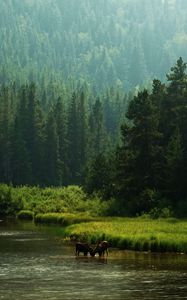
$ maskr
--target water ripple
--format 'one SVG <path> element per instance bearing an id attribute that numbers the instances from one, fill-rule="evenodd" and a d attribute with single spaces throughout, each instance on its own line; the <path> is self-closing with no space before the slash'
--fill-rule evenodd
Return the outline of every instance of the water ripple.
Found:
<path id="1" fill-rule="evenodd" d="M 186 256 L 172 256 L 138 253 L 119 252 L 111 251 L 109 257 L 104 259 L 87 257 L 82 256 L 78 257 L 74 257 L 74 248 L 62 244 L 46 235 L 44 237 L 36 232 L 16 231 L 1 230 L 0 235 L 0 300 L 46 300 L 74 300 L 78 299 L 83 300 L 99 299 L 116 300 L 158 300 L 162 299 L 173 300 L 187 299 L 187 271 Z"/>

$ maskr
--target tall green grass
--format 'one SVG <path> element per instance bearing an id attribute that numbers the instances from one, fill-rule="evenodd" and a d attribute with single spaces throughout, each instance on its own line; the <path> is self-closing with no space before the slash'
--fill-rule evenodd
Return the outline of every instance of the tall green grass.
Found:
<path id="1" fill-rule="evenodd" d="M 112 205 L 112 201 L 103 201 L 97 197 L 89 199 L 80 187 L 74 186 L 59 188 L 50 188 L 28 187 L 24 186 L 15 188 L 7 185 L 0 184 L 0 212 L 2 216 L 13 215 L 18 214 L 18 218 L 34 218 L 36 223 L 57 224 L 63 229 L 63 233 L 67 237 L 74 237 L 81 240 L 85 240 L 92 243 L 96 243 L 99 240 L 107 239 L 113 247 L 118 247 L 122 249 L 129 249 L 142 251 L 171 252 L 182 252 L 187 253 L 187 221 L 183 220 L 169 219 L 165 219 L 151 220 L 149 217 L 145 218 L 136 218 L 98 217 L 105 215 Z"/>
<path id="2" fill-rule="evenodd" d="M 68 226 L 72 224 L 75 224 L 85 222 L 89 222 L 94 221 L 94 218 L 90 216 L 87 214 L 80 214 L 62 213 L 49 213 L 45 214 L 37 214 L 35 217 L 35 223 L 50 224 L 60 225 L 64 226 Z"/>
<path id="3" fill-rule="evenodd" d="M 117 247 L 121 249 L 127 249 L 141 251 L 164 252 L 182 252 L 187 253 L 187 221 L 181 221 L 174 219 L 162 220 L 164 219 L 155 220 L 136 218 L 131 219 L 129 218 L 105 218 L 105 220 L 96 222 L 84 223 L 68 226 L 65 231 L 65 236 L 73 236 L 77 239 L 87 241 L 91 243 L 95 243 L 99 240 L 107 239 L 112 247 Z"/>

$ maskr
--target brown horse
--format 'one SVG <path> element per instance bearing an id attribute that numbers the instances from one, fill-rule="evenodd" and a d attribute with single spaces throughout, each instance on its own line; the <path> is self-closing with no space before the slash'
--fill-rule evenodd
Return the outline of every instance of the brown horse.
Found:
<path id="1" fill-rule="evenodd" d="M 88 254 L 89 252 L 91 256 L 94 256 L 95 255 L 92 247 L 88 246 L 90 245 L 86 243 L 77 242 L 76 245 L 76 255 L 79 256 L 79 253 L 84 253 L 84 256 L 87 256 Z"/>
<path id="2" fill-rule="evenodd" d="M 108 253 L 109 243 L 106 241 L 102 241 L 100 242 L 99 242 L 94 250 L 94 254 L 98 253 L 100 257 L 105 255 L 105 251 L 108 257 Z"/>

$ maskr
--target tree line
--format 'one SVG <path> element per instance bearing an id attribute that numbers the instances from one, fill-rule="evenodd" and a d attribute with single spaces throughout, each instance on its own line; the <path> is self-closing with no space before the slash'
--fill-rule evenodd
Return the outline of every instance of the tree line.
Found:
<path id="1" fill-rule="evenodd" d="M 100 153 L 110 152 L 119 137 L 118 133 L 120 124 L 124 118 L 126 107 L 130 97 L 121 91 L 113 89 L 109 89 L 104 93 L 99 95 L 91 93 L 87 86 L 81 86 L 74 88 L 70 85 L 65 87 L 63 83 L 55 82 L 51 82 L 39 87 L 33 82 L 19 86 L 14 83 L 7 85 L 1 85 L 0 93 L 0 182 L 16 185 L 64 186 L 72 184 L 84 184 L 86 173 L 92 159 Z"/>
<path id="2" fill-rule="evenodd" d="M 124 214 L 133 215 L 157 209 L 167 208 L 181 216 L 187 214 L 187 186 L 186 182 L 187 174 L 187 84 L 186 63 L 180 58 L 167 76 L 167 83 L 163 83 L 159 80 L 154 79 L 151 92 L 145 89 L 137 93 L 132 97 L 117 89 L 108 89 L 104 94 L 95 94 L 85 86 L 78 87 L 74 90 L 53 84 L 48 86 L 38 87 L 33 83 L 20 86 L 13 84 L 0 87 L 0 182 L 16 185 L 23 185 L 58 186 L 75 184 L 82 185 L 87 193 L 100 195 L 104 199 L 114 199 L 112 211 L 116 214 Z M 121 139 L 118 138 L 121 130 Z"/>
<path id="3" fill-rule="evenodd" d="M 118 200 L 115 209 L 120 213 L 133 215 L 153 211 L 158 212 L 166 207 L 170 210 L 181 216 L 187 215 L 187 107 L 187 76 L 186 72 L 187 64 L 180 58 L 167 76 L 167 85 L 156 79 L 153 82 L 152 91 L 144 90 L 138 93 L 129 104 L 126 115 L 126 119 L 121 128 L 121 143 L 115 150 L 110 158 L 99 156 L 93 163 L 88 178 L 87 188 L 91 193 L 95 189 L 101 192 L 106 197 L 114 197 Z"/>

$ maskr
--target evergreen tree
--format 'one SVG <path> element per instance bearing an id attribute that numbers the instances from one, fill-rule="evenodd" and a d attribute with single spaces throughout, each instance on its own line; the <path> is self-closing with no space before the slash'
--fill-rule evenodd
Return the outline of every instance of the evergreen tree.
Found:
<path id="1" fill-rule="evenodd" d="M 79 183 L 80 174 L 79 169 L 78 145 L 78 140 L 77 115 L 77 96 L 74 91 L 72 95 L 71 101 L 69 105 L 68 118 L 68 136 L 67 134 L 68 140 L 68 152 L 67 150 L 68 156 L 68 165 L 69 179 L 68 183 L 77 184 Z"/>
<path id="2" fill-rule="evenodd" d="M 28 94 L 28 86 L 22 86 L 19 93 L 19 98 L 20 100 L 17 107 L 15 118 L 13 136 L 13 140 L 12 144 L 13 148 L 12 155 L 12 162 L 11 160 L 13 173 L 12 182 L 17 185 L 26 184 L 32 184 L 32 168 L 31 161 L 28 149 L 26 144 L 27 130 L 27 115 L 28 97 L 27 92 Z"/>
<path id="3" fill-rule="evenodd" d="M 54 186 L 58 186 L 62 184 L 62 175 L 63 177 L 62 170 L 63 165 L 60 160 L 59 151 L 59 138 L 57 132 L 57 127 L 53 112 L 54 111 L 50 111 L 47 119 L 45 133 L 46 136 L 45 143 L 45 185 L 50 186 L 50 185 Z"/>
<path id="4" fill-rule="evenodd" d="M 79 95 L 77 106 L 77 130 L 78 154 L 79 169 L 80 177 L 80 183 L 83 183 L 85 168 L 87 164 L 87 158 L 88 152 L 87 154 L 88 146 L 88 123 L 86 109 L 86 96 L 85 91 L 82 90 Z"/>
<path id="5" fill-rule="evenodd" d="M 103 110 L 101 102 L 99 98 L 97 98 L 95 104 L 93 105 L 89 120 L 89 148 L 90 158 L 93 158 L 100 154 L 105 152 L 107 143 L 107 138 L 106 131 L 104 125 Z"/>
<path id="6" fill-rule="evenodd" d="M 63 185 L 67 185 L 68 179 L 68 155 L 67 151 L 68 149 L 67 130 L 67 115 L 66 111 L 65 104 L 63 103 L 61 98 L 58 98 L 58 100 L 55 106 L 54 111 L 54 117 L 56 122 L 57 130 L 57 134 L 59 142 L 59 159 L 61 163 L 62 168 L 61 173 L 62 171 L 62 183 Z"/>
<path id="7" fill-rule="evenodd" d="M 26 115 L 27 115 L 26 128 L 26 134 L 25 138 L 27 150 L 29 153 L 32 169 L 32 174 L 33 182 L 34 184 L 41 183 L 41 170 L 40 166 L 42 165 L 43 155 L 43 147 L 42 149 L 43 141 L 43 118 L 41 109 L 40 104 L 37 98 L 36 91 L 36 87 L 34 83 L 31 83 L 28 88 L 28 105 Z"/>
<path id="8" fill-rule="evenodd" d="M 112 181 L 111 175 L 112 177 L 111 167 L 109 163 L 104 154 L 99 154 L 92 162 L 90 166 L 89 167 L 88 172 L 86 177 L 85 188 L 87 192 L 91 194 L 95 192 L 98 192 L 103 198 L 108 199 L 109 199 L 111 190 L 111 179 Z"/>
<path id="9" fill-rule="evenodd" d="M 166 164 L 165 173 L 164 171 L 166 178 L 166 191 L 168 198 L 172 200 L 173 204 L 173 206 L 176 206 L 176 203 L 184 198 L 185 198 L 186 194 L 183 185 L 183 173 L 182 171 L 184 167 L 183 164 L 183 152 L 182 139 L 179 128 L 177 127 L 170 139 L 168 145 L 166 149 Z"/>
<path id="10" fill-rule="evenodd" d="M 144 191 L 148 189 L 157 190 L 159 189 L 160 179 L 162 170 L 160 168 L 158 161 L 160 162 L 162 157 L 162 150 L 161 143 L 162 135 L 159 131 L 159 121 L 157 113 L 157 107 L 154 105 L 150 96 L 146 90 L 139 93 L 130 104 L 128 109 L 127 116 L 132 125 L 124 125 L 122 128 L 123 142 L 122 146 L 118 149 L 116 158 L 117 166 L 117 176 L 116 181 L 118 192 L 121 198 L 131 201 L 137 199 L 142 193 Z M 133 206 L 129 203 L 127 206 L 135 212 L 140 212 L 143 206 L 138 201 L 137 203 L 133 202 Z M 147 207 L 144 205 L 144 210 L 150 209 L 151 204 L 147 202 Z"/>
<path id="11" fill-rule="evenodd" d="M 2 181 L 10 183 L 12 178 L 11 165 L 11 146 L 12 148 L 11 141 L 12 122 L 13 122 L 12 116 L 11 97 L 11 92 L 10 88 L 3 86 L 1 90 L 0 97 L 0 178 L 2 178 Z"/>
<path id="12" fill-rule="evenodd" d="M 185 73 L 187 66 L 187 64 L 182 61 L 184 60 L 180 57 L 177 61 L 176 65 L 175 66 L 171 68 L 171 73 L 169 74 L 167 74 L 167 79 L 170 83 L 168 89 L 168 93 L 171 94 L 179 95 L 183 94 L 186 90 L 187 86 L 187 74 Z"/>
<path id="13" fill-rule="evenodd" d="M 186 99 L 187 93 L 187 76 L 186 72 L 187 64 L 182 61 L 184 60 L 180 57 L 174 67 L 171 68 L 171 73 L 166 76 L 169 82 L 169 85 L 167 89 L 167 95 L 164 108 L 168 108 L 165 112 L 164 119 L 167 123 L 167 133 L 166 138 L 167 144 L 166 153 L 166 157 L 168 157 L 168 150 L 170 154 L 169 157 L 169 165 L 171 170 L 171 174 L 168 178 L 172 177 L 171 181 L 173 184 L 171 188 L 170 196 L 177 202 L 181 200 L 181 198 L 185 199 L 187 196 L 186 184 L 187 168 L 187 135 L 186 131 L 187 121 Z M 171 162 L 173 157 L 173 164 Z M 173 169 L 171 169 L 171 164 L 172 166 Z"/>

